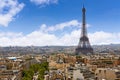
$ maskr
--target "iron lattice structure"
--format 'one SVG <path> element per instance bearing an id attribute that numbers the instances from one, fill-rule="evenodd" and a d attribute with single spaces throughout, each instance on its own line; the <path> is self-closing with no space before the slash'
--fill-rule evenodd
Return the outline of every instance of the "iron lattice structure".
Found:
<path id="1" fill-rule="evenodd" d="M 76 55 L 80 54 L 84 54 L 93 53 L 93 49 L 90 44 L 89 39 L 87 36 L 86 23 L 86 14 L 85 16 L 86 10 L 84 6 L 83 5 L 82 12 L 82 24 L 81 35 L 78 46 L 76 49 Z"/>

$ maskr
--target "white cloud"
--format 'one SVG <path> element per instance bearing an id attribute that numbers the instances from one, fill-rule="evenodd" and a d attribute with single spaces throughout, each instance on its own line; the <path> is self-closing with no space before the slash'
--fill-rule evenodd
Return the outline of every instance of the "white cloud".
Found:
<path id="1" fill-rule="evenodd" d="M 66 27 L 80 27 L 81 25 L 81 23 L 76 20 L 72 20 L 67 22 L 66 22 L 54 25 L 55 26 L 48 26 L 45 24 L 41 25 L 40 30 L 43 32 L 52 32 L 50 31 L 54 32 L 52 31 L 62 30 Z"/>
<path id="2" fill-rule="evenodd" d="M 111 33 L 102 31 L 98 31 L 94 33 L 90 33 L 89 36 L 92 44 L 112 44 L 110 43 L 118 44 L 119 43 L 120 45 L 120 33 Z"/>
<path id="3" fill-rule="evenodd" d="M 9 23 L 14 20 L 15 17 L 14 16 L 22 10 L 24 6 L 24 5 L 22 2 L 20 5 L 20 2 L 19 4 L 17 0 L 0 0 L 0 25 L 4 26 L 8 26 Z"/>
<path id="4" fill-rule="evenodd" d="M 29 1 L 33 2 L 38 5 L 46 5 L 54 3 L 56 4 L 58 1 L 59 0 L 31 0 Z"/>
<path id="5" fill-rule="evenodd" d="M 44 46 L 49 45 L 47 46 L 54 45 L 60 45 L 67 46 L 74 45 L 78 45 L 79 40 L 81 31 L 80 29 L 74 29 L 70 32 L 66 33 L 62 36 L 58 36 L 54 34 L 50 34 L 49 32 L 53 32 L 57 30 L 63 30 L 63 29 L 72 25 L 73 26 L 79 27 L 81 25 L 77 25 L 81 23 L 76 20 L 73 20 L 68 22 L 57 24 L 57 26 L 55 25 L 51 27 L 55 28 L 52 30 L 47 27 L 50 27 L 45 24 L 42 25 L 40 29 L 41 30 L 38 30 L 34 31 L 29 34 L 24 35 L 23 33 L 19 33 L 7 32 L 9 33 L 0 32 L 0 46 L 28 46 L 34 45 L 35 46 Z M 120 43 L 120 33 L 110 33 L 102 31 L 98 31 L 93 33 L 88 33 L 88 34 L 90 41 L 91 44 L 107 44 L 116 43 Z M 64 24 L 64 26 L 62 26 L 62 29 L 60 24 Z M 46 28 L 48 32 L 43 31 L 45 30 Z"/>

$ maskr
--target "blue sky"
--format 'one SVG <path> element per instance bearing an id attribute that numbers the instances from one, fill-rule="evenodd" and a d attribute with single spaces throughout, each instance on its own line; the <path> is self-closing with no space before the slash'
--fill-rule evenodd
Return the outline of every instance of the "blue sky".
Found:
<path id="1" fill-rule="evenodd" d="M 89 38 L 92 45 L 99 44 L 109 44 L 113 43 L 117 44 L 120 43 L 120 21 L 120 4 L 119 6 L 120 0 L 91 0 L 41 0 L 1 0 L 0 3 L 1 3 L 0 10 L 0 46 L 28 46 L 32 45 L 36 46 L 57 45 L 63 45 L 67 46 L 72 45 L 77 45 L 79 40 L 81 29 L 82 14 L 81 10 L 84 2 L 84 4 L 86 9 L 86 20 L 88 27 L 87 26 L 88 34 Z"/>

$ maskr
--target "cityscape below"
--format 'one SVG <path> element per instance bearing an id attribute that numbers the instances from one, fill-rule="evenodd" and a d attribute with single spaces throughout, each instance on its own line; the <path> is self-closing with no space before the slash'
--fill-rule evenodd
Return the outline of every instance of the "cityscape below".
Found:
<path id="1" fill-rule="evenodd" d="M 120 80 L 120 45 L 118 44 L 113 44 L 109 45 L 98 45 L 92 46 L 94 51 L 94 54 L 84 54 L 76 55 L 75 52 L 76 46 L 47 46 L 41 47 L 37 46 L 19 47 L 11 47 L 13 46 L 7 47 L 0 47 L 0 79 L 3 80 Z"/>

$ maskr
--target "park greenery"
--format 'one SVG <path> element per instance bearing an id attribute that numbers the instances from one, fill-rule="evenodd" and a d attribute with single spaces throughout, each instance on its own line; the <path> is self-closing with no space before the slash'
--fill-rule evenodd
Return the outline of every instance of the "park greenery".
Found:
<path id="1" fill-rule="evenodd" d="M 44 77 L 45 71 L 49 71 L 48 64 L 48 62 L 44 62 L 40 64 L 35 64 L 31 65 L 29 69 L 25 70 L 23 70 L 22 75 L 23 76 L 22 80 L 32 80 L 34 75 L 38 75 L 38 80 L 44 80 Z"/>

